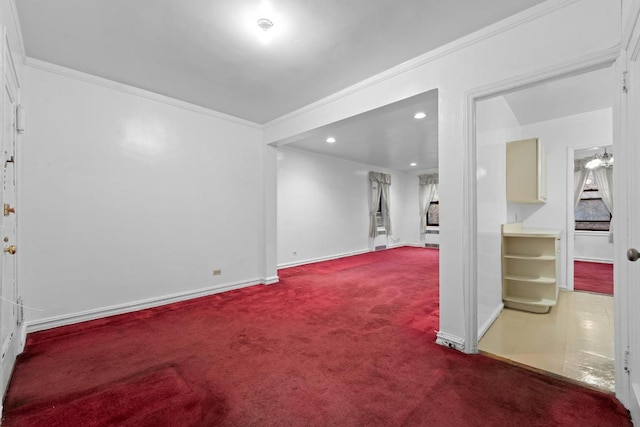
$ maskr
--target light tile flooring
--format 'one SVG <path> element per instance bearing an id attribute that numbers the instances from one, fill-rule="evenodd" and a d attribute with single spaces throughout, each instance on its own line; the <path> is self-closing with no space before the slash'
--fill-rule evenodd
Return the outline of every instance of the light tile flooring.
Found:
<path id="1" fill-rule="evenodd" d="M 545 371 L 572 379 L 606 391 L 614 392 L 614 341 L 613 296 L 581 292 L 560 291 L 557 304 L 548 314 L 536 314 L 506 308 L 492 325 L 479 342 L 479 351 L 488 353 Z"/>

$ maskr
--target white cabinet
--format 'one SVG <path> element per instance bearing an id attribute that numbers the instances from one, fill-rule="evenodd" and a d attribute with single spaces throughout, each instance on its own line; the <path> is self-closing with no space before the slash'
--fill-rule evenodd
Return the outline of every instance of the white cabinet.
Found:
<path id="1" fill-rule="evenodd" d="M 506 192 L 508 201 L 523 203 L 546 203 L 546 176 L 544 148 L 538 138 L 533 138 L 524 140 L 508 142 L 506 148 Z"/>
<path id="2" fill-rule="evenodd" d="M 560 232 L 554 230 L 528 229 L 522 228 L 521 222 L 502 225 L 502 294 L 505 306 L 513 308 L 538 313 L 547 313 L 551 307 L 556 305 L 558 292 Z"/>

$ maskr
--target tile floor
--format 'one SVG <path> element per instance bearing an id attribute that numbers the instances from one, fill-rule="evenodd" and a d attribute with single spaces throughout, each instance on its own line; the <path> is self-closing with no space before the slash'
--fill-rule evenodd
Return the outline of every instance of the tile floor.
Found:
<path id="1" fill-rule="evenodd" d="M 614 392 L 614 337 L 613 296 L 581 292 L 560 291 L 557 304 L 548 314 L 537 314 L 506 308 L 481 339 L 479 343 L 479 351 L 488 353 L 548 372 L 570 378 L 605 391 Z"/>

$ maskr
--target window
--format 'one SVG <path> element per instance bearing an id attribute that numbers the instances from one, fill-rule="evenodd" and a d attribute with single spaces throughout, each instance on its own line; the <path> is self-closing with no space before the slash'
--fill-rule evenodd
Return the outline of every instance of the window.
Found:
<path id="1" fill-rule="evenodd" d="M 380 202 L 379 202 L 376 214 L 376 225 L 378 229 L 379 234 L 380 233 L 385 231 L 384 220 L 382 210 L 382 198 L 380 198 Z"/>
<path id="2" fill-rule="evenodd" d="M 611 214 L 604 203 L 596 185 L 593 173 L 589 171 L 578 204 L 574 211 L 575 221 L 575 230 L 594 231 L 609 231 L 611 218 Z"/>
<path id="3" fill-rule="evenodd" d="M 439 197 L 436 189 L 433 200 L 430 203 L 427 211 L 426 218 L 426 224 L 429 228 L 429 226 L 439 226 Z"/>

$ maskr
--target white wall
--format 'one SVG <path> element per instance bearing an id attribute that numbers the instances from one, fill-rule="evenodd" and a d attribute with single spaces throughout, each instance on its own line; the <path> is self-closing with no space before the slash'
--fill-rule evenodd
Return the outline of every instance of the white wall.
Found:
<path id="1" fill-rule="evenodd" d="M 21 279 L 26 305 L 43 310 L 25 312 L 31 325 L 52 326 L 58 320 L 82 320 L 81 313 L 93 317 L 109 313 L 105 310 L 174 295 L 261 282 L 260 261 L 264 228 L 262 188 L 264 148 L 260 142 L 261 131 L 258 127 L 187 109 L 29 66 L 25 69 L 27 86 L 24 94 L 28 124 L 23 147 L 21 189 Z M 222 269 L 222 275 L 213 277 L 212 269 Z"/>
<path id="2" fill-rule="evenodd" d="M 479 337 L 483 334 L 500 312 L 502 308 L 502 290 L 501 225 L 507 222 L 506 182 L 506 142 L 521 139 L 521 127 L 504 97 L 500 96 L 478 102 L 476 106 L 477 185 L 477 218 L 478 230 L 477 249 L 478 263 L 477 283 L 478 301 L 477 305 Z"/>
<path id="3" fill-rule="evenodd" d="M 368 236 L 369 224 L 369 200 L 370 186 L 368 173 L 373 170 L 391 174 L 390 198 L 393 233 L 389 238 L 389 246 L 406 243 L 411 229 L 419 230 L 419 218 L 417 214 L 417 198 L 412 211 L 406 201 L 413 201 L 407 196 L 417 191 L 418 183 L 417 177 L 403 172 L 388 170 L 373 166 L 289 149 L 279 149 L 277 159 L 277 195 L 278 265 L 285 266 L 369 251 L 372 247 Z M 387 242 L 385 238 L 381 237 L 376 240 L 376 244 Z"/>
<path id="4" fill-rule="evenodd" d="M 434 89 L 439 89 L 439 166 L 441 202 L 440 251 L 440 332 L 456 337 L 465 337 L 464 287 L 465 279 L 464 261 L 460 257 L 466 250 L 465 224 L 468 218 L 464 214 L 467 203 L 464 188 L 466 144 L 465 123 L 465 95 L 468 91 L 614 48 L 620 39 L 620 4 L 606 0 L 584 0 L 577 2 L 546 2 L 490 28 L 424 55 L 345 90 L 266 125 L 264 136 L 264 143 L 280 141 L 312 129 Z"/>
<path id="5" fill-rule="evenodd" d="M 609 232 L 599 232 L 577 231 L 575 232 L 574 247 L 574 259 L 580 261 L 586 261 L 608 263 L 613 263 L 614 257 L 613 243 L 609 242 Z"/>
<path id="6" fill-rule="evenodd" d="M 613 138 L 612 109 L 604 109 L 586 113 L 527 125 L 522 127 L 522 138 L 529 138 L 538 137 L 545 147 L 547 171 L 547 202 L 543 205 L 514 205 L 514 212 L 518 211 L 524 227 L 538 227 L 562 230 L 561 237 L 561 254 L 567 254 L 567 218 L 569 214 L 567 201 L 572 197 L 567 181 L 569 164 L 567 148 L 583 148 L 595 146 L 610 145 Z M 565 279 L 567 272 L 567 259 L 563 255 L 561 262 L 560 286 L 564 288 L 569 287 Z M 609 253 L 611 261 L 613 257 L 613 245 L 605 241 L 602 246 L 596 249 L 597 253 Z M 586 244 L 585 239 L 581 239 L 580 245 Z M 592 238 L 596 243 L 598 238 Z"/>

